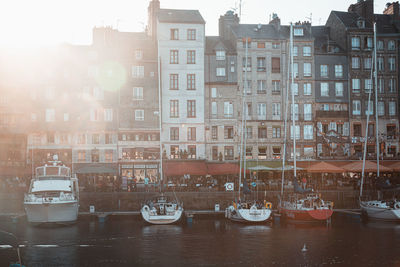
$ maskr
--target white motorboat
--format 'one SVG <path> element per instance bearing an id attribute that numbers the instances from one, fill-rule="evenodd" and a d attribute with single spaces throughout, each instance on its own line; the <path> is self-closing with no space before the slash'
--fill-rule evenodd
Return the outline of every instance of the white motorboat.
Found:
<path id="1" fill-rule="evenodd" d="M 267 221 L 270 217 L 272 212 L 272 204 L 268 202 L 264 204 L 255 202 L 233 202 L 233 204 L 228 207 L 225 212 L 225 217 L 233 221 L 242 222 L 252 222 L 254 223 L 259 222 L 263 222 Z"/>
<path id="2" fill-rule="evenodd" d="M 36 224 L 51 223 L 72 223 L 76 221 L 78 216 L 79 202 L 79 194 L 78 179 L 71 176 L 70 169 L 57 160 L 57 156 L 53 156 L 53 161 L 50 161 L 51 165 L 46 165 L 36 168 L 35 177 L 32 178 L 30 185 L 29 192 L 25 195 L 24 202 L 24 206 L 28 222 Z"/>
<path id="3" fill-rule="evenodd" d="M 171 224 L 179 221 L 181 217 L 183 212 L 183 208 L 181 204 L 175 201 L 169 201 L 167 197 L 161 194 L 158 198 L 152 201 L 149 201 L 142 206 L 141 210 L 141 214 L 144 220 L 149 223 L 154 224 Z"/>
<path id="4" fill-rule="evenodd" d="M 362 215 L 372 219 L 382 220 L 389 221 L 399 221 L 400 219 L 400 201 L 396 200 L 390 201 L 386 201 L 372 200 L 370 201 L 362 201 L 360 202 L 360 206 L 362 211 Z"/>

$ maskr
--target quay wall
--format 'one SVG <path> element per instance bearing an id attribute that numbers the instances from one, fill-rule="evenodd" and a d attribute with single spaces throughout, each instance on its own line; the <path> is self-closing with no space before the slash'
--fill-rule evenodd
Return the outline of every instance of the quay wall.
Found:
<path id="1" fill-rule="evenodd" d="M 96 211 L 102 211 L 106 212 L 115 211 L 136 211 L 140 210 L 141 205 L 145 200 L 150 199 L 158 195 L 156 192 L 84 192 L 80 194 L 80 211 L 89 211 L 90 205 L 94 205 Z M 164 194 L 173 198 L 176 196 L 180 202 L 183 202 L 185 210 L 214 210 L 215 204 L 219 204 L 221 210 L 227 207 L 237 195 L 232 192 L 167 192 Z M 329 200 L 334 202 L 334 208 L 347 209 L 359 208 L 358 201 L 358 191 L 350 190 L 341 191 L 334 190 L 330 191 L 321 191 L 323 200 Z M 23 193 L 0 193 L 0 213 L 19 213 L 24 211 L 23 206 Z M 273 208 L 276 208 L 279 200 L 280 191 L 259 191 L 258 193 L 253 192 L 250 199 L 257 199 L 261 201 L 265 199 L 273 203 Z"/>

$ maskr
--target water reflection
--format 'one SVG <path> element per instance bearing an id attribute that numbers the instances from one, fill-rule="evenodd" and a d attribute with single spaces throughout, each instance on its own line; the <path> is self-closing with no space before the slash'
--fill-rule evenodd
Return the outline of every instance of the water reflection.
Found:
<path id="1" fill-rule="evenodd" d="M 177 235 L 182 233 L 182 227 L 177 225 L 147 225 L 149 226 L 144 226 L 142 229 L 142 234 L 145 236 L 152 235 L 150 236 L 157 235 Z"/>

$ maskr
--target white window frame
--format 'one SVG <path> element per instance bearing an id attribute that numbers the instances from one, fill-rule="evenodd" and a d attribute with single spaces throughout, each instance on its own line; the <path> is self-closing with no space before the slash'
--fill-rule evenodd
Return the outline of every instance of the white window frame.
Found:
<path id="1" fill-rule="evenodd" d="M 325 82 L 322 82 L 320 85 L 320 92 L 322 98 L 322 96 L 326 97 L 329 97 L 329 83 Z"/>
<path id="2" fill-rule="evenodd" d="M 218 67 L 217 69 L 216 67 L 216 76 L 218 77 L 222 77 L 226 76 L 226 69 L 222 67 Z"/>
<path id="3" fill-rule="evenodd" d="M 135 121 L 144 121 L 144 110 L 142 109 L 139 109 L 135 110 Z"/>
<path id="4" fill-rule="evenodd" d="M 342 82 L 336 82 L 335 85 L 335 95 L 338 97 L 343 97 L 344 95 L 344 86 Z"/>
<path id="5" fill-rule="evenodd" d="M 312 95 L 311 83 L 304 83 L 303 86 L 303 93 L 305 96 Z"/>
<path id="6" fill-rule="evenodd" d="M 143 87 L 133 87 L 133 99 L 136 100 L 143 100 Z"/>
<path id="7" fill-rule="evenodd" d="M 361 101 L 359 100 L 353 100 L 352 103 L 352 114 L 355 115 L 361 115 Z"/>

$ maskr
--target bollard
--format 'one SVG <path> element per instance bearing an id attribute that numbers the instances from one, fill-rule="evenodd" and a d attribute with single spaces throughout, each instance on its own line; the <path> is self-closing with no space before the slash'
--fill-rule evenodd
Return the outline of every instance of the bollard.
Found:
<path id="1" fill-rule="evenodd" d="M 94 205 L 90 205 L 89 209 L 90 213 L 95 213 L 95 206 Z"/>
<path id="2" fill-rule="evenodd" d="M 193 221 L 193 214 L 186 214 L 187 222 L 189 224 L 191 224 Z"/>
<path id="3" fill-rule="evenodd" d="M 215 204 L 215 212 L 219 212 L 220 210 L 220 205 L 219 204 Z"/>

